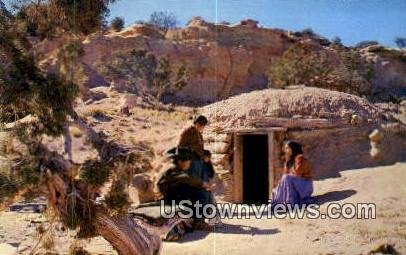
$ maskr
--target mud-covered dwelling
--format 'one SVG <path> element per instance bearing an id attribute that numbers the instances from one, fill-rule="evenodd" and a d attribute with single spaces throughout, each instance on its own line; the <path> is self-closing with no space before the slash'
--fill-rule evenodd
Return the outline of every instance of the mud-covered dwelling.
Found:
<path id="1" fill-rule="evenodd" d="M 201 112 L 209 118 L 211 124 L 204 136 L 206 148 L 213 152 L 213 161 L 217 174 L 217 187 L 216 194 L 220 200 L 235 202 L 266 203 L 282 174 L 283 163 L 282 156 L 282 147 L 285 140 L 294 140 L 303 144 L 305 156 L 309 159 L 314 169 L 314 178 L 319 179 L 339 176 L 340 171 L 406 161 L 406 137 L 405 126 L 391 114 L 359 97 L 339 92 L 321 89 L 299 87 L 294 89 L 279 90 L 271 89 L 242 94 L 204 107 Z"/>

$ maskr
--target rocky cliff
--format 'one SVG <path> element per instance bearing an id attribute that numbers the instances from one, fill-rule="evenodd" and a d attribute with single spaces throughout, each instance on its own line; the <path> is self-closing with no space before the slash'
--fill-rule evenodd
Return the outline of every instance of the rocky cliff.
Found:
<path id="1" fill-rule="evenodd" d="M 295 43 L 307 43 L 312 44 L 321 49 L 331 50 L 327 42 L 283 30 L 258 27 L 257 22 L 250 20 L 242 21 L 236 25 L 211 24 L 199 18 L 195 18 L 184 28 L 169 30 L 165 35 L 152 27 L 141 25 L 136 25 L 129 27 L 122 32 L 105 34 L 97 33 L 81 40 L 85 54 L 81 57 L 80 61 L 88 78 L 87 87 L 109 86 L 113 80 L 100 74 L 100 66 L 109 61 L 118 53 L 124 53 L 134 49 L 144 49 L 152 52 L 157 56 L 168 56 L 173 66 L 186 65 L 189 71 L 190 79 L 188 85 L 171 97 L 200 104 L 216 101 L 240 93 L 268 87 L 267 71 L 274 60 L 282 55 L 285 50 Z M 382 54 L 363 49 L 362 54 L 373 63 L 377 74 L 373 82 L 376 91 L 382 92 L 396 88 L 397 94 L 406 94 L 405 58 L 401 58 Z M 62 37 L 51 42 L 47 41 L 36 44 L 36 52 L 42 52 L 42 66 L 54 66 L 57 62 L 57 53 L 62 43 L 67 41 Z M 119 87 L 123 80 L 114 80 L 115 85 Z M 404 56 L 404 52 L 400 52 L 399 54 Z"/>

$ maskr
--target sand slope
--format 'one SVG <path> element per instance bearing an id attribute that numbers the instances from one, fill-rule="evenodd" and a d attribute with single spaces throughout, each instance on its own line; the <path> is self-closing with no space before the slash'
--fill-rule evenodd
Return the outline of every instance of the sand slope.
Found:
<path id="1" fill-rule="evenodd" d="M 401 254 L 406 252 L 406 163 L 398 163 L 393 165 L 380 167 L 343 171 L 340 178 L 327 179 L 315 182 L 315 194 L 322 203 L 321 212 L 325 211 L 328 204 L 335 201 L 340 203 L 375 202 L 377 207 L 377 218 L 368 220 L 328 219 L 319 219 L 315 220 L 307 219 L 232 219 L 224 220 L 224 226 L 211 233 L 197 231 L 186 236 L 180 243 L 164 243 L 162 254 L 214 254 L 219 255 L 228 254 L 365 254 L 383 244 L 392 244 Z M 20 254 L 28 254 L 38 239 L 36 228 L 47 219 L 39 214 L 23 214 L 4 212 L 0 214 L 0 243 L 8 243 L 19 248 Z M 69 247 L 73 242 L 73 233 L 59 231 L 61 227 L 58 223 L 54 232 L 55 242 L 55 250 L 60 254 L 66 254 Z M 100 237 L 82 243 L 91 254 L 116 254 L 108 243 Z"/>
<path id="2" fill-rule="evenodd" d="M 406 253 L 406 162 L 389 166 L 344 171 L 340 178 L 327 179 L 315 182 L 315 194 L 325 203 L 320 207 L 323 212 L 329 203 L 337 200 L 340 204 L 361 202 L 376 203 L 377 211 L 377 218 L 368 220 L 328 219 L 323 220 L 299 219 L 254 219 L 244 220 L 234 219 L 224 220 L 225 226 L 219 229 L 214 233 L 206 234 L 200 231 L 188 236 L 182 243 L 164 243 L 163 254 L 304 254 L 365 254 L 383 244 L 393 244 L 400 253 Z"/>

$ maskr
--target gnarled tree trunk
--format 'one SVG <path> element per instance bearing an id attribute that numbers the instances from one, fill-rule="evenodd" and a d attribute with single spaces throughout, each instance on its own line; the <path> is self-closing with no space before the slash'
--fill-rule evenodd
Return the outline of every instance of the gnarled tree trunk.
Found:
<path id="1" fill-rule="evenodd" d="M 150 233 L 143 227 L 135 223 L 127 214 L 115 217 L 108 214 L 107 209 L 102 206 L 96 206 L 89 194 L 90 185 L 80 180 L 71 181 L 77 174 L 80 165 L 73 163 L 70 156 L 68 160 L 56 152 L 52 152 L 43 144 L 35 142 L 25 144 L 31 154 L 41 158 L 40 167 L 43 177 L 43 181 L 38 188 L 42 190 L 49 197 L 49 204 L 63 218 L 68 218 L 74 213 L 77 215 L 87 215 L 91 209 L 94 214 L 93 223 L 96 230 L 96 234 L 100 235 L 106 239 L 120 255 L 155 255 L 160 253 L 161 247 L 161 242 L 160 237 L 156 234 Z M 86 133 L 99 154 L 101 161 L 106 164 L 110 164 L 116 160 L 127 155 L 128 150 L 113 142 L 106 141 L 102 133 L 98 133 L 90 127 L 73 111 L 74 124 L 80 128 Z M 65 152 L 71 153 L 71 140 L 68 128 L 68 124 L 65 127 Z M 31 118 L 26 121 L 31 121 Z"/>
<path id="2" fill-rule="evenodd" d="M 161 249 L 161 240 L 157 235 L 149 233 L 143 228 L 135 224 L 133 220 L 126 215 L 116 217 L 112 217 L 102 212 L 98 212 L 96 215 L 95 224 L 97 233 L 105 238 L 114 248 L 120 255 L 152 255 L 159 254 Z"/>

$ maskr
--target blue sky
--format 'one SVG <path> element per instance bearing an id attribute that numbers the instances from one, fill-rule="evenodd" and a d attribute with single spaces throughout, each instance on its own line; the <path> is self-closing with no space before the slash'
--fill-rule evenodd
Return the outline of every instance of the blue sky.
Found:
<path id="1" fill-rule="evenodd" d="M 279 28 L 296 31 L 310 27 L 316 32 L 330 39 L 335 36 L 339 36 L 345 45 L 353 45 L 363 40 L 376 40 L 387 46 L 395 46 L 393 39 L 397 36 L 406 37 L 406 0 L 119 0 L 111 6 L 111 18 L 118 16 L 124 17 L 127 26 L 138 20 L 148 20 L 150 14 L 155 11 L 166 11 L 174 13 L 182 26 L 194 16 L 200 16 L 209 21 L 227 21 L 233 24 L 245 18 L 251 18 L 259 21 L 264 27 Z"/>
<path id="2" fill-rule="evenodd" d="M 209 21 L 226 21 L 234 23 L 246 18 L 251 18 L 259 21 L 262 26 L 286 29 L 297 31 L 309 27 L 318 33 L 328 38 L 339 36 L 345 45 L 352 45 L 363 40 L 376 40 L 385 45 L 394 46 L 393 39 L 397 36 L 406 37 L 406 0 L 120 0 L 111 7 L 111 17 L 118 16 L 124 17 L 128 25 L 137 20 L 147 20 L 150 14 L 155 11 L 166 11 L 174 13 L 178 18 L 182 26 L 194 16 L 201 16 Z"/>

